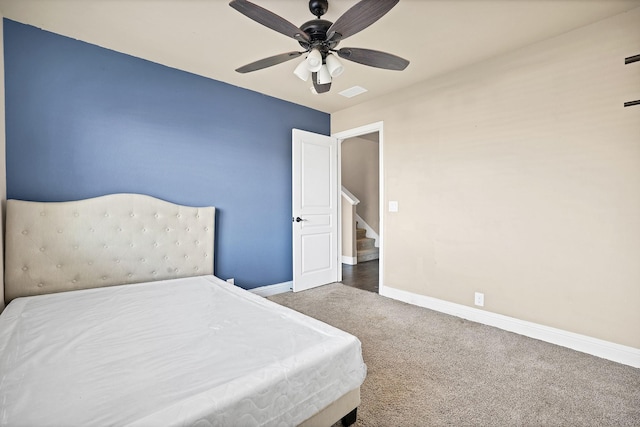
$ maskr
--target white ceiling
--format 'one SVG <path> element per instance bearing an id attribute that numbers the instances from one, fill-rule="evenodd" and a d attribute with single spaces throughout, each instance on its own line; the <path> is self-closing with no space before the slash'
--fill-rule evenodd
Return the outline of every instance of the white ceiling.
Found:
<path id="1" fill-rule="evenodd" d="M 234 10 L 223 0 L 0 0 L 0 11 L 4 17 L 111 49 L 331 113 L 430 78 L 557 35 L 640 6 L 640 0 L 404 0 L 372 26 L 341 42 L 339 47 L 357 47 L 374 49 L 396 54 L 411 61 L 409 67 L 401 72 L 376 69 L 344 60 L 346 71 L 335 79 L 330 93 L 315 95 L 309 91 L 310 83 L 301 81 L 292 74 L 294 68 L 304 57 L 248 74 L 235 73 L 236 68 L 262 58 L 299 49 L 297 42 L 260 25 Z M 251 0 L 297 25 L 314 18 L 308 10 L 308 0 Z M 322 18 L 334 21 L 358 0 L 330 0 L 329 12 Z M 355 85 L 367 87 L 368 93 L 349 99 L 337 93 Z"/>

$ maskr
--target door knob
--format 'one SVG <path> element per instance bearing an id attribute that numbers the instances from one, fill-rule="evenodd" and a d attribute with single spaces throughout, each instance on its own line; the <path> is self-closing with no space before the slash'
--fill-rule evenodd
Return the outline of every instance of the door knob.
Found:
<path id="1" fill-rule="evenodd" d="M 299 217 L 297 217 L 293 220 L 295 220 L 295 222 L 301 222 L 306 220 Z"/>

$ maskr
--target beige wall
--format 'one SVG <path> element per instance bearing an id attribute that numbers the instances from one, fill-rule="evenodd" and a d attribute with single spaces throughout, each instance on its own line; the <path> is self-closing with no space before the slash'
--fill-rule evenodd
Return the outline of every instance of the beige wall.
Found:
<path id="1" fill-rule="evenodd" d="M 2 238 L 0 241 L 0 313 L 4 307 L 4 259 L 3 250 L 4 234 L 3 230 L 4 226 L 4 212 L 6 197 L 6 172 L 5 139 L 5 102 L 4 79 L 3 26 L 3 18 L 0 13 L 0 202 L 1 206 L 0 213 L 0 235 Z"/>
<path id="2" fill-rule="evenodd" d="M 356 207 L 356 212 L 375 232 L 379 234 L 379 144 L 367 139 L 357 137 L 344 140 L 341 145 L 341 184 L 361 201 Z"/>
<path id="3" fill-rule="evenodd" d="M 379 121 L 384 121 L 384 150 L 385 200 L 399 200 L 399 213 L 385 213 L 384 246 L 384 285 L 473 307 L 474 290 L 485 293 L 485 310 L 637 348 L 640 342 L 640 106 L 623 108 L 623 102 L 640 98 L 640 64 L 624 65 L 624 57 L 640 54 L 640 8 L 418 85 L 332 115 L 332 133 Z"/>

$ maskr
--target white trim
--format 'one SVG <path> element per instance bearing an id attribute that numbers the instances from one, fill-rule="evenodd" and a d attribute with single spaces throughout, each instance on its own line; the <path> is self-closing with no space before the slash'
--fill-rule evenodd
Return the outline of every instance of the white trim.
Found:
<path id="1" fill-rule="evenodd" d="M 374 242 L 375 247 L 379 247 L 379 236 L 365 220 L 356 213 L 355 214 L 356 221 L 360 224 L 360 228 L 364 228 L 366 231 L 366 237 L 375 239 L 375 244 Z"/>
<path id="2" fill-rule="evenodd" d="M 259 287 L 247 290 L 259 296 L 266 297 L 279 294 L 288 292 L 292 290 L 293 281 L 287 281 L 289 282 L 284 282 L 276 284 Z"/>
<path id="3" fill-rule="evenodd" d="M 640 349 L 622 345 L 575 333 L 530 322 L 438 299 L 388 287 L 380 286 L 380 295 L 404 302 L 462 318 L 554 344 L 630 366 L 640 368 Z"/>
<path id="4" fill-rule="evenodd" d="M 342 272 L 341 258 L 342 256 L 342 230 L 343 226 L 342 222 L 342 192 L 337 196 L 338 214 L 338 231 L 336 241 L 337 248 L 336 249 L 336 262 L 338 262 L 337 275 L 337 281 L 341 283 L 343 279 Z M 342 140 L 339 139 L 332 135 L 337 140 L 337 182 L 336 184 L 339 189 L 342 189 L 342 177 L 341 173 L 342 165 L 341 167 L 342 157 Z"/>
<path id="5" fill-rule="evenodd" d="M 383 280 L 384 276 L 384 264 L 383 260 L 384 248 L 384 215 L 385 193 L 384 150 L 384 134 L 383 130 L 384 126 L 382 121 L 377 122 L 333 134 L 332 136 L 337 138 L 339 146 L 343 140 L 354 137 L 371 133 L 378 132 L 379 138 L 379 200 L 380 208 L 379 237 L 379 291 L 381 294 L 385 287 Z M 341 146 L 339 152 L 338 172 L 339 176 L 339 181 L 338 185 L 341 186 Z M 339 274 L 340 279 L 342 281 L 341 268 Z M 338 237 L 341 238 L 340 231 Z"/>
<path id="6" fill-rule="evenodd" d="M 350 257 L 342 255 L 342 263 L 345 264 L 352 265 L 356 265 L 357 263 L 357 257 Z"/>
<path id="7" fill-rule="evenodd" d="M 354 206 L 360 203 L 360 200 L 347 189 L 343 186 L 341 186 L 342 196 L 343 196 L 348 200 L 350 204 Z"/>

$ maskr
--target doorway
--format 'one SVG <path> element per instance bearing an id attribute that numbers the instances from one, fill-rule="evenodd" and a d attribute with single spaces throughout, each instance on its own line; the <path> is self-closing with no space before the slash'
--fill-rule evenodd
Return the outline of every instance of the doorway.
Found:
<path id="1" fill-rule="evenodd" d="M 383 258 L 382 231 L 383 225 L 382 204 L 383 200 L 382 149 L 382 122 L 335 134 L 338 140 L 340 161 L 340 180 L 342 189 L 346 194 L 341 200 L 342 207 L 339 212 L 346 218 L 342 223 L 342 259 L 341 280 L 343 284 L 378 293 L 381 286 Z M 351 234 L 348 228 L 353 228 L 356 223 L 357 227 Z M 355 204 L 351 208 L 348 204 Z"/>
<path id="2" fill-rule="evenodd" d="M 377 293 L 379 293 L 379 259 L 376 259 L 352 265 L 342 263 L 342 283 L 347 286 L 353 287 L 367 291 Z"/>

